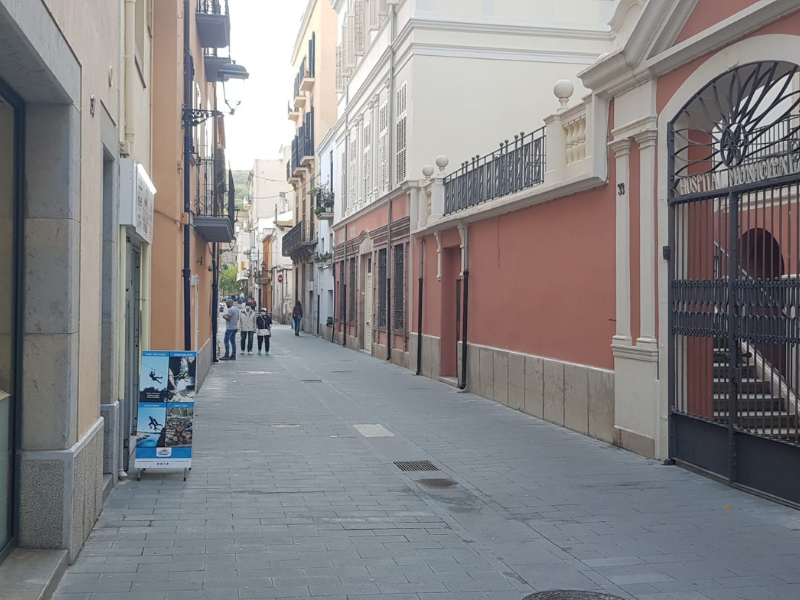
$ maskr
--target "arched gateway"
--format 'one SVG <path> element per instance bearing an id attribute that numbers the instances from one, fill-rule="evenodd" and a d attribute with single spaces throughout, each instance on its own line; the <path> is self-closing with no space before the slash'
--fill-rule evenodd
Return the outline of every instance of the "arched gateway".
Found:
<path id="1" fill-rule="evenodd" d="M 670 456 L 728 478 L 732 482 L 800 503 L 800 331 L 797 311 L 800 307 L 800 67 L 780 60 L 742 64 L 713 79 L 684 106 L 668 127 L 670 232 L 670 341 L 669 392 L 671 412 Z"/>

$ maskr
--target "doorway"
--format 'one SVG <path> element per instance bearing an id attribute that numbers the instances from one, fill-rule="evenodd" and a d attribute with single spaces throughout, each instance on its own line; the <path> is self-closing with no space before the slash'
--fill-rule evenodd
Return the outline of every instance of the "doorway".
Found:
<path id="1" fill-rule="evenodd" d="M 16 504 L 15 469 L 17 444 L 18 402 L 16 382 L 21 360 L 17 310 L 19 288 L 17 281 L 20 275 L 17 268 L 22 225 L 20 208 L 22 139 L 22 105 L 12 100 L 10 92 L 4 95 L 4 86 L 0 80 L 0 305 L 7 311 L 4 319 L 0 323 L 0 562 L 11 548 L 15 537 L 14 517 Z"/>
<path id="2" fill-rule="evenodd" d="M 122 463 L 122 469 L 127 472 L 130 467 L 130 455 L 136 443 L 131 443 L 131 436 L 135 439 L 138 410 L 138 396 L 140 371 L 141 309 L 140 299 L 141 295 L 141 253 L 139 247 L 134 245 L 128 239 L 126 251 L 127 260 L 126 269 L 126 296 L 125 303 L 126 307 L 125 336 L 125 397 L 121 408 L 123 440 Z"/>
<path id="3" fill-rule="evenodd" d="M 373 332 L 373 318 L 374 314 L 373 307 L 373 284 L 372 261 L 372 256 L 366 257 L 365 284 L 365 296 L 364 319 L 364 337 L 363 344 L 366 351 L 372 354 Z"/>

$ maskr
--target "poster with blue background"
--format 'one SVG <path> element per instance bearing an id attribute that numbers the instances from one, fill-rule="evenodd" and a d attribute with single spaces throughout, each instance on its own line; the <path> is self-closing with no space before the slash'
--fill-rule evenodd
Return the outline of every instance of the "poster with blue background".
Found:
<path id="1" fill-rule="evenodd" d="M 140 469 L 182 469 L 191 467 L 196 379 L 197 352 L 144 351 L 142 355 L 138 408 L 137 437 L 134 467 Z"/>

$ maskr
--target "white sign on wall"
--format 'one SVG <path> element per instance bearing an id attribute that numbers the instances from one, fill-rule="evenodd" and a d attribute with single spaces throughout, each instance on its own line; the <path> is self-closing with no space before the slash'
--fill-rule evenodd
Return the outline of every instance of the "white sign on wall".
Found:
<path id="1" fill-rule="evenodd" d="M 131 227 L 135 235 L 145 242 L 152 243 L 153 233 L 154 205 L 154 198 L 156 190 L 143 165 L 137 163 L 132 159 L 123 157 L 120 161 L 120 224 Z"/>

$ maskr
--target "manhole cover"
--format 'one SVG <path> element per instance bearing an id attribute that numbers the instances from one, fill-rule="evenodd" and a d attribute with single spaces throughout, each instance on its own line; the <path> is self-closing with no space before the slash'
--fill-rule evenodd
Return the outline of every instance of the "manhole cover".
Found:
<path id="1" fill-rule="evenodd" d="M 525 600 L 623 600 L 622 598 L 602 592 L 598 592 L 571 590 L 553 590 L 551 591 L 539 592 L 522 599 Z"/>
<path id="2" fill-rule="evenodd" d="M 445 478 L 439 479 L 420 479 L 418 482 L 422 485 L 429 488 L 440 489 L 447 489 L 456 486 L 457 484 L 454 480 Z"/>
<path id="3" fill-rule="evenodd" d="M 395 461 L 394 463 L 401 471 L 412 472 L 439 471 L 439 469 L 428 460 L 421 461 Z"/>

